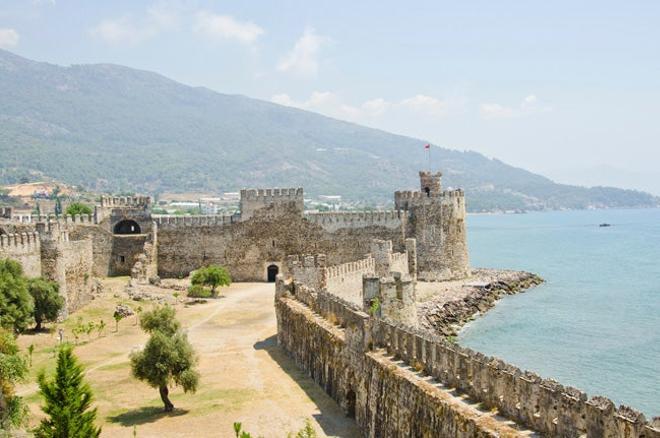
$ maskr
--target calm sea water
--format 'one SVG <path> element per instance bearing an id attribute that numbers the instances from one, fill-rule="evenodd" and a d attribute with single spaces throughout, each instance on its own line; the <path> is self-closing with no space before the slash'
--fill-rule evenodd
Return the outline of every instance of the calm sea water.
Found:
<path id="1" fill-rule="evenodd" d="M 660 209 L 642 210 L 609 210 L 536 213 L 515 215 L 470 216 L 467 223 L 472 266 L 520 269 L 539 273 L 548 283 L 526 293 L 504 298 L 484 316 L 471 323 L 461 332 L 460 343 L 482 352 L 499 357 L 520 367 L 584 390 L 590 395 L 605 395 L 618 404 L 626 404 L 641 410 L 649 418 L 660 414 Z M 611 223 L 613 227 L 599 228 L 598 223 Z"/>

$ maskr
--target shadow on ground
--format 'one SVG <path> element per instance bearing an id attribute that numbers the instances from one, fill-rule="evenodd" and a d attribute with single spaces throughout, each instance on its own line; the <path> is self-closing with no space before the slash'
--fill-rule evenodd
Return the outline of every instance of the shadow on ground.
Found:
<path id="1" fill-rule="evenodd" d="M 149 406 L 127 411 L 117 415 L 107 417 L 107 420 L 112 423 L 118 423 L 124 426 L 135 426 L 154 422 L 165 417 L 175 417 L 187 414 L 190 411 L 183 409 L 175 409 L 171 412 L 165 412 L 162 406 Z"/>
<path id="2" fill-rule="evenodd" d="M 315 421 L 319 424 L 326 435 L 343 438 L 351 438 L 360 436 L 357 426 L 353 420 L 348 419 L 333 399 L 329 396 L 306 374 L 297 367 L 292 359 L 288 357 L 284 351 L 278 346 L 276 334 L 261 341 L 256 342 L 253 347 L 257 350 L 265 350 L 270 356 L 280 367 L 284 371 L 293 379 L 306 394 L 318 407 L 320 414 L 314 414 Z"/>

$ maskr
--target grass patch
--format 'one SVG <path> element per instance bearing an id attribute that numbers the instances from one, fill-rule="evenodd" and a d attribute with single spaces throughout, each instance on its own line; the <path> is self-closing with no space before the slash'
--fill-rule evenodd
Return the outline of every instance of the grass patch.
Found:
<path id="1" fill-rule="evenodd" d="M 255 390 L 251 389 L 210 389 L 212 390 L 201 391 L 195 394 L 178 394 L 172 397 L 175 404 L 180 403 L 193 403 L 196 407 L 191 413 L 194 415 L 204 415 L 221 409 L 224 411 L 233 411 L 240 410 L 244 405 L 258 397 L 259 393 Z"/>

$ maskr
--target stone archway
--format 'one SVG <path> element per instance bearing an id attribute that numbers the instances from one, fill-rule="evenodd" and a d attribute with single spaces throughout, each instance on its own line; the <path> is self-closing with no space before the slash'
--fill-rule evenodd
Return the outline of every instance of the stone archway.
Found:
<path id="1" fill-rule="evenodd" d="M 270 264 L 267 268 L 267 281 L 270 282 L 275 282 L 277 276 L 279 272 L 279 267 L 275 264 Z"/>
<path id="2" fill-rule="evenodd" d="M 138 223 L 132 220 L 125 219 L 119 222 L 115 225 L 113 230 L 114 234 L 126 235 L 129 234 L 141 234 L 141 229 Z"/>

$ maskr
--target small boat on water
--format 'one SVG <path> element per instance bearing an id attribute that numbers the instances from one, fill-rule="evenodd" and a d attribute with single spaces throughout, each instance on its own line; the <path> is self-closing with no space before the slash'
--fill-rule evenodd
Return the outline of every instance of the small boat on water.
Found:
<path id="1" fill-rule="evenodd" d="M 611 227 L 612 225 L 608 223 L 603 223 L 599 224 L 599 227 Z"/>

